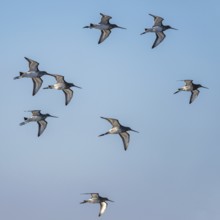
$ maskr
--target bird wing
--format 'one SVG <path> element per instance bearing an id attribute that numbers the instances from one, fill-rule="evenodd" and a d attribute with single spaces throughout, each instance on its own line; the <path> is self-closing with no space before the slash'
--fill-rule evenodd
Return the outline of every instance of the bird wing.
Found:
<path id="1" fill-rule="evenodd" d="M 107 37 L 108 39 L 109 34 L 110 36 L 111 30 L 101 30 L 101 34 L 99 39 L 98 44 L 102 43 Z"/>
<path id="2" fill-rule="evenodd" d="M 69 89 L 63 89 L 65 90 L 61 90 L 64 92 L 65 96 L 65 105 L 68 105 L 71 100 L 73 96 L 73 90 Z"/>
<path id="3" fill-rule="evenodd" d="M 40 116 L 41 112 L 40 114 L 41 110 L 31 110 L 28 112 L 32 112 L 32 115 L 35 116 Z"/>
<path id="4" fill-rule="evenodd" d="M 28 61 L 29 65 L 29 71 L 39 71 L 38 68 L 39 63 L 33 60 L 26 57 L 24 58 Z"/>
<path id="5" fill-rule="evenodd" d="M 100 206 L 99 217 L 104 213 L 106 209 L 108 204 L 105 202 L 100 202 Z"/>
<path id="6" fill-rule="evenodd" d="M 192 84 L 193 80 L 182 80 L 184 81 L 186 86 L 192 86 Z"/>
<path id="7" fill-rule="evenodd" d="M 65 81 L 64 80 L 64 76 L 56 74 L 51 74 L 54 78 L 55 76 L 56 81 L 59 83 L 64 83 Z"/>
<path id="8" fill-rule="evenodd" d="M 119 121 L 117 119 L 109 118 L 101 117 L 101 118 L 106 120 L 111 123 L 112 126 L 115 127 L 119 127 L 120 125 Z"/>
<path id="9" fill-rule="evenodd" d="M 102 17 L 100 22 L 98 23 L 101 24 L 109 24 L 109 20 L 113 17 L 106 15 L 105 15 L 101 13 L 100 14 Z"/>
<path id="10" fill-rule="evenodd" d="M 154 25 L 152 26 L 161 26 L 162 25 L 162 21 L 165 20 L 161 17 L 150 14 L 149 15 L 153 17 L 154 17 Z"/>
<path id="11" fill-rule="evenodd" d="M 86 195 L 89 194 L 91 195 L 91 198 L 99 198 L 99 193 L 81 193 Z"/>
<path id="12" fill-rule="evenodd" d="M 191 90 L 191 95 L 189 104 L 190 104 L 196 99 L 199 94 L 200 91 L 198 90 L 193 90 L 192 92 Z"/>
<path id="13" fill-rule="evenodd" d="M 122 139 L 124 146 L 124 150 L 126 151 L 127 150 L 130 139 L 130 137 L 129 133 L 125 132 L 123 132 L 119 133 L 119 134 Z"/>
<path id="14" fill-rule="evenodd" d="M 47 126 L 47 122 L 45 120 L 41 120 L 37 122 L 38 124 L 38 137 L 43 133 Z"/>
<path id="15" fill-rule="evenodd" d="M 42 85 L 43 81 L 40 77 L 34 77 L 36 78 L 32 78 L 33 84 L 34 85 L 32 95 L 34 96 L 39 90 Z"/>
<path id="16" fill-rule="evenodd" d="M 97 193 L 89 193 L 91 194 L 91 198 L 95 199 L 99 199 L 99 194 Z"/>
<path id="17" fill-rule="evenodd" d="M 167 36 L 162 32 L 157 32 L 156 34 L 156 38 L 152 47 L 152 49 L 159 45 L 165 38 Z"/>

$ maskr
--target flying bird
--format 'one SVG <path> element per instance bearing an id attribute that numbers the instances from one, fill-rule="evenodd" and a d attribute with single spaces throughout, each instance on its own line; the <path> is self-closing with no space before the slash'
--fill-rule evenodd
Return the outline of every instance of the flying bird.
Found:
<path id="1" fill-rule="evenodd" d="M 45 120 L 47 117 L 51 117 L 58 118 L 55 116 L 53 116 L 49 114 L 42 114 L 40 110 L 29 110 L 31 111 L 27 111 L 32 113 L 32 116 L 28 118 L 26 117 L 24 117 L 24 122 L 21 122 L 20 125 L 21 126 L 26 124 L 30 122 L 37 122 L 38 124 L 38 137 L 43 133 L 47 126 L 47 121 Z"/>
<path id="2" fill-rule="evenodd" d="M 99 217 L 104 213 L 106 209 L 108 204 L 107 201 L 113 202 L 114 201 L 110 200 L 109 199 L 105 197 L 102 197 L 98 194 L 100 193 L 82 193 L 85 194 L 90 194 L 91 196 L 91 198 L 87 200 L 85 200 L 79 204 L 90 203 L 94 204 L 99 203 L 100 205 L 100 209 L 98 217 L 99 215 Z"/>
<path id="3" fill-rule="evenodd" d="M 111 33 L 111 29 L 115 28 L 126 29 L 126 28 L 121 27 L 115 24 L 112 24 L 108 21 L 113 17 L 106 15 L 105 15 L 101 13 L 100 14 L 102 17 L 100 22 L 98 23 L 100 24 L 96 24 L 90 23 L 90 25 L 89 26 L 85 26 L 84 28 L 88 28 L 93 29 L 91 28 L 97 29 L 101 31 L 101 34 L 99 39 L 98 44 L 102 43 L 106 38 L 108 38 Z"/>
<path id="4" fill-rule="evenodd" d="M 69 83 L 64 80 L 64 76 L 60 75 L 52 74 L 55 78 L 57 82 L 53 85 L 48 85 L 50 86 L 43 88 L 46 89 L 51 89 L 62 90 L 64 92 L 65 96 L 65 105 L 68 105 L 71 100 L 73 96 L 73 90 L 69 89 L 72 87 L 80 88 L 81 90 L 81 87 L 79 87 L 73 84 L 74 83 Z"/>
<path id="5" fill-rule="evenodd" d="M 194 85 L 193 80 L 180 80 L 185 82 L 185 85 L 177 90 L 174 94 L 175 94 L 181 91 L 187 91 L 191 92 L 191 94 L 189 104 L 190 104 L 196 99 L 200 92 L 198 89 L 199 88 L 204 88 L 208 89 L 208 88 L 203 86 L 199 84 L 195 84 Z"/>
<path id="6" fill-rule="evenodd" d="M 128 132 L 126 131 L 131 131 L 139 133 L 139 132 L 134 130 L 129 127 L 122 126 L 117 119 L 101 117 L 101 118 L 107 120 L 110 124 L 111 122 L 112 128 L 110 130 L 103 134 L 99 135 L 99 137 L 102 136 L 109 134 L 119 134 L 119 135 L 121 138 L 123 142 L 125 152 L 127 150 L 130 139 L 130 136 Z"/>
<path id="7" fill-rule="evenodd" d="M 39 63 L 33 60 L 26 57 L 23 57 L 28 61 L 29 65 L 29 70 L 26 72 L 20 72 L 20 76 L 14 77 L 14 79 L 29 78 L 31 78 L 33 82 L 33 90 L 32 95 L 34 96 L 39 90 L 42 85 L 43 81 L 41 78 L 42 76 L 47 75 L 51 76 L 51 74 L 50 74 L 45 71 L 41 71 L 38 69 Z"/>
<path id="8" fill-rule="evenodd" d="M 154 18 L 154 24 L 152 28 L 146 28 L 144 32 L 140 34 L 142 35 L 149 32 L 152 32 L 156 34 L 156 38 L 152 46 L 152 49 L 159 45 L 165 38 L 167 36 L 163 33 L 168 29 L 178 30 L 168 25 L 163 25 L 162 21 L 165 20 L 161 17 L 157 16 L 150 14 L 148 14 Z"/>

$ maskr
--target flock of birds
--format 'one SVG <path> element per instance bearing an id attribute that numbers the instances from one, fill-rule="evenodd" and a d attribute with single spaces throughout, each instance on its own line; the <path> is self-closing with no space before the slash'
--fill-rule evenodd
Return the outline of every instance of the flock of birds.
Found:
<path id="1" fill-rule="evenodd" d="M 56 79 L 56 83 L 43 89 L 49 89 L 62 90 L 65 95 L 65 105 L 69 104 L 73 96 L 73 91 L 70 87 L 82 88 L 64 80 L 64 76 L 55 74 L 47 73 L 46 71 L 42 71 L 38 69 L 39 63 L 29 58 L 25 57 L 29 64 L 29 70 L 26 72 L 20 72 L 19 76 L 14 77 L 14 79 L 31 78 L 33 82 L 33 89 L 32 96 L 36 95 L 43 83 L 41 77 L 45 75 L 53 77 Z M 100 118 L 107 120 L 113 127 L 105 133 L 98 136 L 100 137 L 109 134 L 119 134 L 123 142 L 124 149 L 126 152 L 130 140 L 130 136 L 128 131 L 139 132 L 128 127 L 121 125 L 117 119 L 102 117 Z M 152 46 L 153 49 L 160 44 L 164 40 L 166 36 L 163 32 L 169 29 L 178 30 L 168 25 L 163 25 L 164 18 L 150 14 L 148 14 L 154 18 L 154 25 L 150 28 L 146 28 L 144 32 L 140 34 L 142 35 L 151 32 L 156 34 L 156 38 Z M 113 17 L 100 13 L 101 17 L 101 21 L 97 25 L 92 23 L 88 26 L 86 26 L 83 28 L 97 29 L 101 31 L 101 34 L 98 43 L 99 44 L 108 38 L 111 33 L 111 29 L 115 28 L 126 29 L 115 24 L 112 24 L 108 21 Z M 38 137 L 43 133 L 47 126 L 46 118 L 51 117 L 58 118 L 49 114 L 42 114 L 40 110 L 31 110 L 27 111 L 32 113 L 31 117 L 24 117 L 24 121 L 20 123 L 21 126 L 26 124 L 30 122 L 38 122 Z M 187 91 L 191 93 L 189 104 L 191 104 L 199 94 L 198 88 L 208 88 L 203 86 L 199 84 L 194 84 L 192 80 L 181 80 L 185 82 L 185 85 L 177 90 L 174 94 L 175 94 L 181 91 Z M 92 196 L 88 200 L 84 200 L 81 204 L 88 203 L 96 203 L 100 204 L 100 210 L 98 216 L 101 216 L 105 211 L 107 207 L 107 201 L 114 202 L 105 197 L 101 197 L 98 193 L 83 193 L 85 194 L 89 194 Z"/>

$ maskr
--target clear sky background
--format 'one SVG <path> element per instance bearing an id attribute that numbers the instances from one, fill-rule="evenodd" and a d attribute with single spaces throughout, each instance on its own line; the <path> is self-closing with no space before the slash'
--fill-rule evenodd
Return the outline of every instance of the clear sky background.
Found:
<path id="1" fill-rule="evenodd" d="M 95 1 L 84 0 L 78 1 L 42 1 L 1 1 L 0 16 L 1 31 L 0 38 L 1 101 L 0 190 L 0 220 L 51 220 L 98 219 L 99 205 L 78 204 L 90 196 L 80 195 L 85 192 L 98 192 L 114 201 L 110 203 L 102 219 L 131 220 L 220 220 L 220 177 L 219 173 L 220 163 L 219 118 L 220 106 L 219 99 L 220 89 L 219 85 L 220 79 L 219 73 L 220 51 L 219 36 L 220 4 L 218 0 L 200 1 L 149 0 Z M 74 90 L 74 97 L 68 106 L 64 106 L 64 93 L 60 91 L 41 89 L 33 98 L 32 93 L 33 84 L 30 79 L 12 80 L 21 71 L 29 70 L 25 56 L 39 62 L 41 70 L 64 75 L 66 80 L 84 88 Z M 111 125 L 99 116 L 117 118 L 124 125 L 140 132 L 132 133 L 128 150 L 124 151 L 122 141 L 118 135 L 98 136 L 110 129 Z M 127 30 L 114 29 L 109 38 L 101 44 L 97 44 L 100 34 L 98 30 L 82 29 L 83 26 L 100 21 L 100 12 L 112 16 L 111 22 L 127 28 Z M 173 26 L 179 30 L 166 30 L 166 39 L 155 49 L 150 49 L 156 36 L 151 33 L 140 36 L 146 27 L 152 27 L 153 20 L 149 13 L 164 17 L 164 23 Z M 24 110 L 40 109 L 44 113 L 55 115 L 60 118 L 47 118 L 48 125 L 41 137 L 37 138 L 37 123 L 31 123 L 20 128 L 19 124 L 28 113 Z M 192 79 L 197 83 L 207 86 L 210 90 L 200 89 L 200 94 L 193 104 L 188 105 L 190 93 L 184 92 L 172 95 L 184 83 L 177 80 Z M 55 82 L 53 78 L 45 76 L 42 88 Z"/>

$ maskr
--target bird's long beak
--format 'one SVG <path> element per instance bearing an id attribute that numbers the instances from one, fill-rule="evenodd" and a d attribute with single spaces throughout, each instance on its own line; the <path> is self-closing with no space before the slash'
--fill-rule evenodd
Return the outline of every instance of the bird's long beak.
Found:
<path id="1" fill-rule="evenodd" d="M 74 86 L 74 87 L 81 89 L 83 88 L 75 85 Z"/>
<path id="2" fill-rule="evenodd" d="M 118 28 L 123 29 L 127 29 L 126 28 L 118 26 L 117 27 Z"/>
<path id="3" fill-rule="evenodd" d="M 50 115 L 49 117 L 52 117 L 57 118 L 59 117 Z"/>
<path id="4" fill-rule="evenodd" d="M 179 29 L 177 29 L 172 27 L 169 29 L 177 30 Z"/>
<path id="5" fill-rule="evenodd" d="M 138 133 L 140 133 L 138 131 L 131 129 L 131 131 Z"/>
<path id="6" fill-rule="evenodd" d="M 115 201 L 113 201 L 108 199 L 108 201 L 113 202 Z"/>
<path id="7" fill-rule="evenodd" d="M 209 89 L 209 88 L 202 86 L 200 87 L 204 88 Z"/>
<path id="8" fill-rule="evenodd" d="M 46 73 L 45 75 L 53 76 L 54 78 L 54 74 Z"/>

